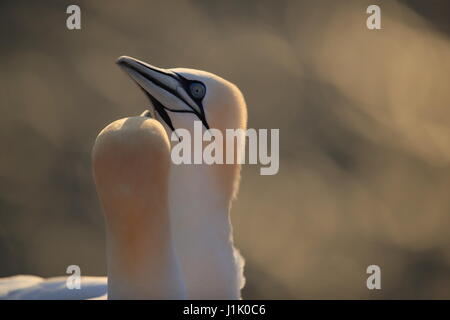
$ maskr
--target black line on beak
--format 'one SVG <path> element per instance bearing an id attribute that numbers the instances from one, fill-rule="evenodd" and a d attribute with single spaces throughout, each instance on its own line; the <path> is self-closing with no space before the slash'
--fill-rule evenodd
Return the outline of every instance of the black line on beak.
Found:
<path id="1" fill-rule="evenodd" d="M 155 98 L 147 92 L 144 89 L 144 91 L 148 97 L 151 101 L 156 111 L 161 117 L 164 121 L 169 127 L 172 131 L 175 131 L 173 124 L 170 117 L 166 111 L 163 105 Z"/>
<path id="2" fill-rule="evenodd" d="M 150 100 L 155 110 L 167 125 L 177 136 L 181 143 L 181 139 L 177 134 L 174 127 L 170 117 L 167 112 L 165 108 L 159 101 L 144 90 L 143 90 Z"/>

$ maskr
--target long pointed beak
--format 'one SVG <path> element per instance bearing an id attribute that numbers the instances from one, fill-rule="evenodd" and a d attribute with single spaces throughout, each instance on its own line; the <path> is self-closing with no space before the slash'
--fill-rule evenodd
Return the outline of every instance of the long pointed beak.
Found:
<path id="1" fill-rule="evenodd" d="M 169 93 L 175 96 L 179 83 L 175 76 L 175 74 L 169 70 L 159 68 L 133 58 L 132 57 L 122 56 L 117 60 L 117 64 L 139 84 L 139 86 L 151 95 L 157 98 L 163 95 L 167 96 Z"/>
<path id="2" fill-rule="evenodd" d="M 198 106 L 190 97 L 187 93 L 182 78 L 171 70 L 156 67 L 131 57 L 125 56 L 121 56 L 117 61 L 117 63 L 141 88 L 149 97 L 155 109 L 160 115 L 163 120 L 174 130 L 169 116 L 166 111 L 185 113 L 195 113 L 203 123 L 208 130 L 209 127 L 206 121 L 203 109 Z"/>

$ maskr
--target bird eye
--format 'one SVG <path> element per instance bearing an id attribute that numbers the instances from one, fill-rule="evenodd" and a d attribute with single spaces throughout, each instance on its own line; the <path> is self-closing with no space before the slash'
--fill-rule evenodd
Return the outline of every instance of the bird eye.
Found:
<path id="1" fill-rule="evenodd" d="M 205 86 L 201 83 L 197 82 L 195 82 L 191 84 L 189 88 L 190 90 L 191 95 L 196 99 L 201 99 L 205 96 L 206 90 Z"/>

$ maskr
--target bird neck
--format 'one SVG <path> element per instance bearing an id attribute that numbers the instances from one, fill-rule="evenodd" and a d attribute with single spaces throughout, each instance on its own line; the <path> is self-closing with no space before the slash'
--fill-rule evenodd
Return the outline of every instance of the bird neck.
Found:
<path id="1" fill-rule="evenodd" d="M 215 166 L 201 165 L 172 165 L 169 193 L 170 212 L 172 221 L 174 241 L 177 254 L 179 258 L 186 285 L 188 299 L 240 299 L 239 269 L 233 244 L 232 231 L 229 215 L 231 198 L 223 196 L 223 192 L 218 187 L 216 176 L 212 171 Z"/>
<path id="2" fill-rule="evenodd" d="M 126 209 L 119 206 L 107 209 L 117 211 L 108 213 L 117 219 L 107 222 L 108 299 L 179 299 L 184 297 L 184 289 L 182 280 L 170 233 L 170 226 L 167 205 L 158 206 L 156 201 L 152 203 L 151 195 L 147 204 L 143 203 L 130 205 Z"/>
<path id="3" fill-rule="evenodd" d="M 97 192 L 102 205 L 106 223 L 108 283 L 108 299 L 168 299 L 183 298 L 185 292 L 174 250 L 171 234 L 170 220 L 168 208 L 168 184 L 170 164 L 169 159 L 169 142 L 162 126 L 157 121 L 141 117 L 133 117 L 119 120 L 107 126 L 97 137 L 92 154 L 93 171 Z"/>

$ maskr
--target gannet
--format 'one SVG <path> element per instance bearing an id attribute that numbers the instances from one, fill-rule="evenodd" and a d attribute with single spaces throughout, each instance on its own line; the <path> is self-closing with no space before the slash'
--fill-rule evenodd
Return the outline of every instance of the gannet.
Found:
<path id="1" fill-rule="evenodd" d="M 60 277 L 45 279 L 39 277 L 22 275 L 0 279 L 0 299 L 89 299 L 106 298 L 106 291 L 108 299 L 183 299 L 187 296 L 172 242 L 170 220 L 168 209 L 168 186 L 170 163 L 168 137 L 161 124 L 155 120 L 141 116 L 121 119 L 106 126 L 97 137 L 92 152 L 93 173 L 97 191 L 105 216 L 107 235 L 107 263 L 108 277 L 82 277 L 81 288 L 69 290 L 66 286 L 67 277 Z"/>
<path id="2" fill-rule="evenodd" d="M 108 229 L 108 254 L 109 298 L 164 298 L 215 299 L 239 299 L 245 280 L 243 274 L 244 260 L 234 247 L 231 222 L 229 215 L 232 201 L 237 193 L 240 176 L 240 164 L 208 165 L 175 165 L 171 163 L 169 180 L 169 195 L 170 227 L 165 220 L 161 230 L 172 236 L 175 254 L 170 248 L 170 238 L 164 236 L 167 246 L 157 246 L 160 250 L 152 251 L 155 247 L 145 241 L 141 242 L 135 239 L 150 240 L 152 236 L 131 234 L 127 228 L 117 227 L 124 215 L 106 213 Z M 165 132 L 169 135 L 176 128 L 184 128 L 192 132 L 194 120 L 201 120 L 205 129 L 214 128 L 220 130 L 246 128 L 247 116 L 246 104 L 240 90 L 233 84 L 211 73 L 186 68 L 161 69 L 129 57 L 120 57 L 118 62 L 142 88 L 151 101 L 155 116 L 163 124 Z M 82 290 L 67 290 L 65 277 L 45 279 L 33 276 L 17 276 L 0 279 L 0 298 L 49 299 L 76 299 L 106 297 L 106 277 L 82 277 Z M 104 207 L 116 200 L 105 194 L 113 190 L 99 186 L 98 181 L 110 181 L 120 185 L 113 175 L 100 176 L 96 175 L 97 188 Z M 115 146 L 121 150 L 129 152 L 134 150 L 126 147 L 132 140 L 118 138 L 128 126 L 121 126 L 117 123 L 99 135 L 118 127 Z M 162 265 L 168 266 L 163 279 L 154 286 L 158 291 L 151 290 L 152 279 L 156 274 L 147 272 L 143 275 L 144 270 L 154 270 Z M 144 177 L 148 177 L 145 171 L 159 168 L 148 153 L 134 153 L 148 160 L 146 166 L 141 168 Z M 151 185 L 139 180 L 143 184 L 142 189 L 134 188 L 140 194 L 152 198 Z M 121 238 L 126 243 L 137 243 L 136 250 L 128 253 L 118 244 Z M 94 157 L 94 171 L 96 161 L 112 167 L 123 159 L 113 157 L 110 164 Z M 138 177 L 132 167 L 127 167 L 127 172 Z M 116 235 L 119 230 L 132 237 L 123 237 Z M 159 254 L 160 259 L 147 259 Z M 97 143 L 92 154 L 96 155 Z M 128 221 L 129 229 L 134 224 Z M 181 269 L 179 273 L 177 258 Z M 158 198 L 154 201 L 165 201 Z M 147 191 L 145 195 L 139 191 Z"/>
<path id="3" fill-rule="evenodd" d="M 185 290 L 172 241 L 170 219 L 168 209 L 168 184 L 170 164 L 169 141 L 161 124 L 155 120 L 144 117 L 133 117 L 116 121 L 106 127 L 97 137 L 92 153 L 93 170 L 97 191 L 106 219 L 107 241 L 108 299 L 185 299 Z"/>
<path id="4" fill-rule="evenodd" d="M 237 194 L 240 178 L 240 164 L 206 164 L 178 165 L 172 163 L 170 172 L 169 193 L 169 205 L 175 249 L 180 262 L 188 299 L 240 299 L 245 280 L 243 274 L 244 260 L 233 244 L 232 226 L 229 215 L 232 201 Z M 202 121 L 204 131 L 214 127 L 223 132 L 227 129 L 246 129 L 247 119 L 247 109 L 243 96 L 237 86 L 209 72 L 183 68 L 162 69 L 130 57 L 122 56 L 117 61 L 118 65 L 127 72 L 148 97 L 153 107 L 153 116 L 163 123 L 169 137 L 176 128 L 184 128 L 193 134 L 194 121 Z M 172 146 L 178 142 L 172 140 Z"/>

